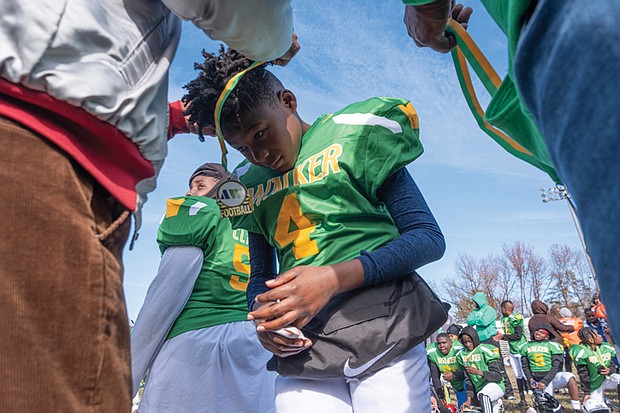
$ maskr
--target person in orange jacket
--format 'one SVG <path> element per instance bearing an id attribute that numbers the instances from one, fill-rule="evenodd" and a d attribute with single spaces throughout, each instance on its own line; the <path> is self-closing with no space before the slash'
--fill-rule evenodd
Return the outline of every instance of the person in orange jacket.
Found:
<path id="1" fill-rule="evenodd" d="M 564 363 L 564 369 L 567 373 L 572 371 L 572 359 L 570 356 L 569 350 L 571 345 L 580 344 L 581 340 L 578 336 L 578 332 L 583 326 L 583 320 L 573 316 L 571 311 L 566 307 L 562 307 L 559 311 L 561 317 L 559 319 L 562 324 L 574 327 L 573 332 L 561 332 L 560 334 L 563 340 L 565 352 Z"/>
<path id="2" fill-rule="evenodd" d="M 593 306 L 591 308 L 595 315 L 599 318 L 607 319 L 607 313 L 605 305 L 601 302 L 599 293 L 597 292 L 596 292 L 593 297 L 592 302 Z"/>

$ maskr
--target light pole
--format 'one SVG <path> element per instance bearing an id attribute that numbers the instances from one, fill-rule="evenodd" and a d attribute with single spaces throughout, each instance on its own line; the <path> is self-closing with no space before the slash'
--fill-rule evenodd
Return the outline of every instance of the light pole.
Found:
<path id="1" fill-rule="evenodd" d="M 588 249 L 584 239 L 580 224 L 576 214 L 576 208 L 566 188 L 562 184 L 557 184 L 555 187 L 547 189 L 541 189 L 542 202 L 546 203 L 561 200 L 566 200 L 568 203 L 572 218 L 576 228 L 589 265 L 596 287 L 597 291 L 601 291 L 600 290 L 596 274 Z"/>

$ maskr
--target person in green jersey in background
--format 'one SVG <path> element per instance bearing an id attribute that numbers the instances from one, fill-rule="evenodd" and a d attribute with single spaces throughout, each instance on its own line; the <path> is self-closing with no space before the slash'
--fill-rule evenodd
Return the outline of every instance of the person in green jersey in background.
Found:
<path id="1" fill-rule="evenodd" d="M 242 230 L 233 230 L 229 220 L 220 218 L 219 208 L 213 198 L 216 185 L 225 178 L 225 171 L 220 164 L 207 163 L 199 167 L 190 177 L 190 188 L 185 196 L 166 200 L 166 211 L 159 228 L 157 239 L 163 256 L 157 275 L 150 286 L 132 332 L 131 339 L 133 379 L 135 393 L 141 380 L 147 375 L 143 396 L 139 409 L 140 413 L 159 412 L 272 412 L 275 375 L 264 368 L 270 357 L 257 340 L 253 323 L 247 320 L 248 311 L 245 296 L 250 271 L 247 233 Z"/>
<path id="2" fill-rule="evenodd" d="M 520 353 L 522 357 L 522 365 L 524 373 L 532 389 L 540 389 L 553 396 L 555 389 L 562 388 L 568 388 L 570 396 L 572 408 L 576 411 L 580 411 L 580 405 L 578 388 L 575 376 L 571 373 L 562 371 L 563 357 L 564 351 L 563 346 L 555 341 L 552 327 L 547 324 L 538 324 L 534 329 L 532 336 L 532 341 L 523 343 L 519 348 Z"/>
<path id="3" fill-rule="evenodd" d="M 496 326 L 497 314 L 494 308 L 488 304 L 487 296 L 483 292 L 479 291 L 472 296 L 472 300 L 477 307 L 467 316 L 467 324 L 475 328 L 482 343 L 488 344 L 496 347 L 500 351 L 499 341 L 495 341 L 494 337 L 498 331 Z M 505 397 L 509 400 L 515 400 L 514 392 L 509 378 L 506 373 L 505 367 L 502 360 L 500 366 L 504 380 L 505 390 Z"/>
<path id="4" fill-rule="evenodd" d="M 481 343 L 476 330 L 470 326 L 466 326 L 462 330 L 459 336 L 459 340 L 465 348 L 457 354 L 457 362 L 460 368 L 465 370 L 467 399 L 462 407 L 470 407 L 473 396 L 476 395 L 482 409 L 483 413 L 497 413 L 501 411 L 502 402 L 501 399 L 504 394 L 504 381 L 500 365 L 501 361 L 500 353 L 498 348 L 489 344 Z"/>
<path id="5" fill-rule="evenodd" d="M 249 304 L 254 307 L 249 317 L 258 323 L 257 332 L 264 346 L 275 354 L 278 367 L 288 357 L 302 361 L 312 352 L 312 342 L 301 337 L 288 339 L 272 332 L 286 326 L 304 328 L 317 317 L 321 322 L 344 324 L 323 310 L 330 304 L 354 299 L 363 286 L 365 292 L 410 277 L 422 283 L 414 270 L 441 257 L 445 248 L 444 238 L 422 195 L 405 167 L 422 153 L 415 110 L 409 101 L 395 98 L 374 98 L 350 105 L 333 114 L 321 116 L 311 125 L 303 121 L 297 111 L 297 98 L 274 75 L 261 66 L 247 72 L 225 101 L 221 113 L 223 139 L 247 159 L 233 172 L 247 188 L 252 199 L 253 213 L 233 218 L 233 225 L 249 230 L 252 273 L 247 295 Z M 375 351 L 381 344 L 378 339 L 376 345 L 368 346 L 374 358 L 353 369 L 347 362 L 339 375 L 315 379 L 279 375 L 276 381 L 276 412 L 329 412 L 358 413 L 384 411 L 397 412 L 430 411 L 429 371 L 423 342 L 403 352 Z M 213 126 L 216 103 L 230 77 L 249 67 L 251 63 L 234 52 L 221 50 L 219 56 L 203 53 L 206 62 L 197 66 L 201 71 L 199 77 L 186 86 L 188 92 L 184 98 L 189 104 L 186 114 L 201 127 Z M 445 319 L 431 328 L 419 317 L 421 329 L 430 335 Z M 377 319 L 373 309 L 363 309 L 368 314 L 362 324 Z M 378 363 L 383 367 L 367 376 L 359 377 Z"/>
<path id="6" fill-rule="evenodd" d="M 443 388 L 442 379 L 450 383 L 456 394 L 459 408 L 466 400 L 467 396 L 464 384 L 464 372 L 457 363 L 456 356 L 464 347 L 459 342 L 453 343 L 447 333 L 439 333 L 436 342 L 429 345 L 426 350 L 429 363 L 430 372 L 432 383 L 439 398 L 445 403 L 446 399 Z"/>
<path id="7" fill-rule="evenodd" d="M 519 352 L 519 348 L 523 343 L 527 341 L 524 332 L 524 320 L 522 314 L 514 314 L 514 306 L 511 301 L 507 300 L 501 303 L 501 312 L 503 316 L 501 320 L 504 333 L 498 332 L 493 338 L 497 343 L 501 340 L 508 341 L 510 362 L 516 378 L 520 399 L 519 406 L 522 407 L 526 405 L 525 396 L 525 384 L 524 375 L 521 363 L 521 356 Z"/>
<path id="8" fill-rule="evenodd" d="M 616 351 L 612 345 L 603 341 L 603 337 L 594 329 L 590 327 L 583 327 L 578 333 L 582 343 L 578 345 L 571 345 L 570 352 L 577 369 L 580 380 L 581 387 L 584 394 L 583 402 L 585 403 L 590 398 L 604 402 L 604 391 L 608 389 L 617 389 L 620 398 L 620 376 L 612 360 L 616 355 Z"/>

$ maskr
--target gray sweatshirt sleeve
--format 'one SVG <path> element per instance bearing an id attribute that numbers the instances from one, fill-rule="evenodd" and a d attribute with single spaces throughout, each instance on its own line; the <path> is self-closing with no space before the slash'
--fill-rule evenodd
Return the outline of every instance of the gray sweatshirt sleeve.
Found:
<path id="1" fill-rule="evenodd" d="M 188 301 L 203 264 L 203 252 L 200 248 L 191 246 L 169 247 L 164 253 L 156 276 L 149 287 L 146 296 L 131 333 L 131 349 L 133 384 L 133 396 L 138 390 L 140 382 L 156 358 L 174 322 Z"/>

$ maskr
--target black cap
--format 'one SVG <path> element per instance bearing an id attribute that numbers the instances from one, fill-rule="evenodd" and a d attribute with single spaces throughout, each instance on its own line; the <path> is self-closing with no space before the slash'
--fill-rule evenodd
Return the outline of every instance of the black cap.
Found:
<path id="1" fill-rule="evenodd" d="M 447 329 L 446 331 L 448 334 L 457 335 L 457 337 L 462 329 L 462 326 L 461 326 L 457 324 L 451 324 Z"/>
<path id="2" fill-rule="evenodd" d="M 205 163 L 196 169 L 192 174 L 189 180 L 189 185 L 191 188 L 191 183 L 195 177 L 200 176 L 205 176 L 214 178 L 220 180 L 226 177 L 226 171 L 221 164 L 215 163 Z"/>

